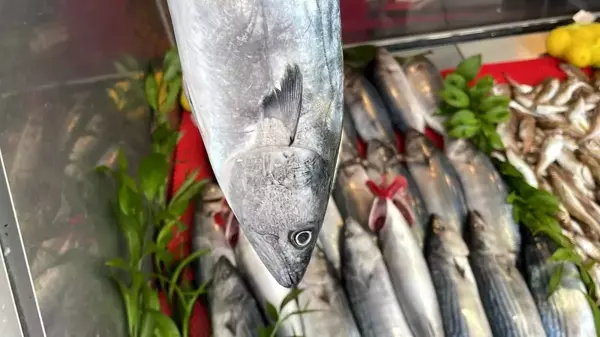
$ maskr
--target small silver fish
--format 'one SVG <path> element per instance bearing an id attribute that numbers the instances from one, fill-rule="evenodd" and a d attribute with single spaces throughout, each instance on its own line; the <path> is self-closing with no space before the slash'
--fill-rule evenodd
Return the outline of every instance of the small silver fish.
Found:
<path id="1" fill-rule="evenodd" d="M 519 132 L 518 130 L 519 137 L 523 143 L 522 150 L 523 153 L 529 153 L 532 149 L 535 144 L 534 144 L 536 132 L 536 120 L 531 116 L 524 116 L 521 120 L 519 124 Z"/>
<path id="2" fill-rule="evenodd" d="M 536 176 L 544 176 L 546 171 L 547 167 L 555 161 L 560 155 L 564 146 L 564 139 L 562 133 L 558 132 L 553 132 L 555 133 L 548 134 L 544 140 L 540 154 L 540 158 L 537 165 L 536 170 Z"/>
<path id="3" fill-rule="evenodd" d="M 506 96 L 510 98 L 512 97 L 512 94 L 510 86 L 508 83 L 496 83 L 492 88 L 492 94 L 498 96 Z"/>
<path id="4" fill-rule="evenodd" d="M 594 178 L 591 171 L 589 167 L 585 165 L 578 161 L 573 152 L 563 148 L 560 155 L 557 159 L 558 164 L 565 169 L 575 176 L 579 177 L 585 183 L 585 187 L 590 189 L 594 189 L 595 185 Z"/>
<path id="5" fill-rule="evenodd" d="M 209 300 L 212 331 L 212 336 L 217 337 L 258 337 L 259 329 L 265 326 L 260 310 L 256 301 L 235 268 L 227 257 L 221 256 L 217 261 L 214 266 L 212 277 L 213 282 L 208 293 Z"/>
<path id="6" fill-rule="evenodd" d="M 578 159 L 587 166 L 589 167 L 590 171 L 594 178 L 596 183 L 600 185 L 600 160 L 591 155 L 590 151 L 584 148 L 577 150 L 575 154 Z"/>
<path id="7" fill-rule="evenodd" d="M 534 114 L 543 116 L 548 115 L 562 113 L 568 111 L 568 107 L 567 106 L 548 104 L 540 104 L 535 106 Z"/>
<path id="8" fill-rule="evenodd" d="M 395 295 L 393 286 L 382 256 L 372 235 L 366 231 L 363 227 L 351 218 L 347 218 L 345 222 L 341 254 L 342 258 L 343 281 L 358 325 L 363 337 L 400 336 L 413 337 L 404 315 Z"/>
<path id="9" fill-rule="evenodd" d="M 536 96 L 535 100 L 536 104 L 545 104 L 551 102 L 557 93 L 560 87 L 560 82 L 557 78 L 553 78 L 548 80 L 541 91 Z"/>
<path id="10" fill-rule="evenodd" d="M 600 134 L 600 104 L 597 108 L 596 106 L 595 115 L 592 124 L 589 128 L 589 130 L 587 134 L 581 139 L 581 142 L 585 142 L 595 138 L 599 136 Z"/>
<path id="11" fill-rule="evenodd" d="M 546 237 L 539 236 L 529 239 L 525 249 L 525 268 L 530 288 L 538 308 L 546 333 L 548 337 L 597 337 L 593 314 L 585 297 L 585 287 L 574 264 L 569 262 L 556 262 L 549 260 L 555 250 L 555 245 Z M 556 290 L 550 294 L 548 289 L 556 270 L 562 264 L 563 269 L 562 276 Z"/>
<path id="12" fill-rule="evenodd" d="M 525 179 L 527 183 L 533 187 L 537 188 L 538 184 L 535 173 L 533 171 L 525 161 L 511 149 L 507 149 L 506 152 L 507 160 L 522 174 Z"/>
<path id="13" fill-rule="evenodd" d="M 595 92 L 588 94 L 584 95 L 584 99 L 586 104 L 586 111 L 588 107 L 590 105 L 591 105 L 595 107 L 596 104 L 600 103 L 600 94 L 599 94 Z"/>
<path id="14" fill-rule="evenodd" d="M 533 94 L 526 94 L 528 95 L 520 94 L 515 94 L 513 98 L 514 100 L 524 107 L 528 109 L 534 108 L 534 100 L 535 98 Z"/>
<path id="15" fill-rule="evenodd" d="M 586 113 L 585 108 L 585 102 L 583 98 L 579 97 L 575 102 L 567 113 L 567 117 L 571 124 L 577 128 L 583 133 L 585 133 L 589 130 L 590 126 L 589 122 L 588 122 Z"/>
<path id="16" fill-rule="evenodd" d="M 497 133 L 499 134 L 501 138 L 503 143 L 507 148 L 512 149 L 516 151 L 518 150 L 518 143 L 516 138 L 517 134 L 518 127 L 520 120 L 516 113 L 512 111 L 509 121 L 503 123 L 499 123 L 496 128 Z"/>
<path id="17" fill-rule="evenodd" d="M 406 220 L 391 199 L 376 198 L 373 204 L 369 228 L 376 230 L 381 251 L 394 287 L 396 296 L 409 326 L 414 336 L 431 337 L 444 337 L 444 330 L 436 294 L 426 262 L 420 247 L 412 234 L 410 227 Z M 383 224 L 380 229 L 376 228 Z"/>
<path id="18" fill-rule="evenodd" d="M 503 75 L 507 81 L 516 92 L 520 94 L 524 94 L 525 95 L 530 93 L 533 91 L 533 87 L 529 85 L 523 84 L 520 83 L 515 80 L 506 73 L 503 73 Z"/>
<path id="19" fill-rule="evenodd" d="M 460 233 L 456 231 L 452 225 L 445 225 L 441 219 L 434 215 L 432 219 L 431 229 L 426 248 L 426 257 L 436 291 L 440 308 L 446 336 L 483 337 L 491 337 L 492 333 L 480 296 L 475 278 L 468 260 L 469 251 Z"/>
<path id="20" fill-rule="evenodd" d="M 299 305 L 302 310 L 316 310 L 316 312 L 305 313 L 301 315 L 304 328 L 304 336 L 358 337 L 361 337 L 358 328 L 354 320 L 352 312 L 340 280 L 325 258 L 325 254 L 318 247 L 313 251 L 313 255 L 303 279 L 299 285 L 299 289 L 303 290 L 297 299 Z"/>
<path id="21" fill-rule="evenodd" d="M 499 336 L 514 337 L 545 336 L 541 319 L 532 296 L 525 282 L 515 264 L 516 257 L 513 253 L 506 250 L 503 244 L 498 238 L 492 225 L 485 222 L 477 213 L 473 212 L 470 217 L 469 238 L 468 243 L 470 250 L 469 260 L 475 277 L 486 313 L 494 335 Z"/>
<path id="22" fill-rule="evenodd" d="M 530 115 L 534 115 L 534 112 L 522 105 L 518 102 L 514 100 L 511 100 L 509 103 L 509 108 L 514 109 L 514 110 L 519 112 L 520 113 Z"/>
<path id="23" fill-rule="evenodd" d="M 582 234 L 571 233 L 570 231 L 564 229 L 560 232 L 571 241 L 572 244 L 580 248 L 582 252 L 590 258 L 596 261 L 600 261 L 600 247 L 596 246 L 598 244 L 591 241 Z"/>
<path id="24" fill-rule="evenodd" d="M 368 223 L 370 209 L 374 196 L 366 183 L 371 180 L 365 163 L 360 158 L 354 158 L 359 161 L 343 163 L 340 164 L 333 194 L 334 199 L 343 218 L 351 217 L 364 226 Z"/>
<path id="25" fill-rule="evenodd" d="M 341 137 L 343 109 L 343 75 L 340 10 L 338 1 L 284 2 L 274 0 L 222 1 L 170 0 L 168 2 L 185 80 L 185 91 L 191 105 L 196 123 L 201 131 L 213 170 L 227 200 L 248 239 L 267 268 L 279 283 L 289 287 L 299 282 L 307 266 L 321 227 L 333 181 Z"/>
<path id="26" fill-rule="evenodd" d="M 553 104 L 558 106 L 562 106 L 568 103 L 572 98 L 575 92 L 580 89 L 584 88 L 591 89 L 591 86 L 587 83 L 570 77 L 567 81 L 563 82 L 559 90 L 559 91 L 555 97 L 552 102 Z"/>
<path id="27" fill-rule="evenodd" d="M 567 74 L 568 77 L 576 79 L 576 80 L 588 83 L 590 81 L 590 77 L 584 72 L 579 68 L 575 66 L 568 63 L 562 62 L 559 65 L 560 69 Z"/>

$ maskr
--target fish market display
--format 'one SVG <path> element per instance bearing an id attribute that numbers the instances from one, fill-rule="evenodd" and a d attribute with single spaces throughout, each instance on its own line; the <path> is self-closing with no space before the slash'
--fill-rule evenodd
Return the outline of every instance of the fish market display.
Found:
<path id="1" fill-rule="evenodd" d="M 525 263 L 528 280 L 533 296 L 537 304 L 546 333 L 548 337 L 597 337 L 593 314 L 585 297 L 585 287 L 574 264 L 569 262 L 553 262 L 548 260 L 554 252 L 554 244 L 545 237 L 529 238 L 525 250 Z M 552 276 L 561 263 L 563 264 L 563 273 L 556 290 L 550 294 L 548 289 Z"/>
<path id="2" fill-rule="evenodd" d="M 263 264 L 248 240 L 243 233 L 240 233 L 238 242 L 235 251 L 239 268 L 247 280 L 253 292 L 259 301 L 265 311 L 267 301 L 277 307 L 280 305 L 290 290 L 280 285 L 273 277 Z M 278 332 L 279 337 L 303 335 L 303 329 L 302 320 L 299 315 L 292 315 L 282 323 L 280 330 Z M 291 301 L 279 312 L 280 316 L 284 316 L 299 311 L 298 305 L 296 301 Z"/>
<path id="3" fill-rule="evenodd" d="M 304 291 L 298 297 L 299 307 L 317 311 L 301 315 L 304 325 L 304 336 L 361 337 L 347 299 L 337 274 L 329 264 L 325 258 L 325 254 L 317 247 L 314 252 L 304 277 L 298 287 Z"/>
<path id="4" fill-rule="evenodd" d="M 468 260 L 469 250 L 462 238 L 453 225 L 446 225 L 441 218 L 433 215 L 430 234 L 426 248 L 426 256 L 437 295 L 443 321 L 445 335 L 449 337 L 457 336 L 474 337 L 493 337 L 492 332 L 480 298 L 478 288 Z"/>
<path id="5" fill-rule="evenodd" d="M 317 245 L 323 252 L 338 277 L 341 277 L 341 264 L 340 249 L 341 233 L 343 226 L 343 220 L 333 198 L 330 197 L 322 229 L 320 233 Z"/>
<path id="6" fill-rule="evenodd" d="M 467 210 L 463 193 L 458 176 L 449 160 L 423 135 L 414 130 L 410 130 L 405 134 L 406 164 L 420 191 L 429 213 L 438 215 L 444 218 L 445 226 L 450 226 L 459 233 L 462 233 L 466 218 Z"/>
<path id="7" fill-rule="evenodd" d="M 523 278 L 515 265 L 513 253 L 506 249 L 503 242 L 498 237 L 494 227 L 483 221 L 479 214 L 473 212 L 470 217 L 469 240 L 468 244 L 470 249 L 469 261 L 478 285 L 479 291 L 490 325 L 495 336 L 518 337 L 537 336 L 544 337 L 545 333 L 536 305 Z"/>
<path id="8" fill-rule="evenodd" d="M 377 232 L 379 244 L 397 297 L 407 322 L 414 336 L 428 337 L 435 336 L 444 337 L 444 331 L 435 290 L 431 278 L 422 250 L 410 229 L 409 225 L 391 199 L 383 199 L 377 198 L 374 203 L 371 216 L 370 227 L 375 227 L 382 223 L 382 227 Z"/>
<path id="9" fill-rule="evenodd" d="M 218 182 L 245 235 L 268 270 L 281 285 L 288 287 L 298 284 L 308 264 L 322 224 L 333 179 L 341 137 L 343 108 L 342 96 L 343 80 L 340 12 L 338 1 L 225 1 L 170 0 L 168 2 L 185 80 L 185 89 Z"/>
<path id="10" fill-rule="evenodd" d="M 209 297 L 212 327 L 212 336 L 217 337 L 258 337 L 259 328 L 264 325 L 262 316 L 257 303 L 245 285 L 243 280 L 238 273 L 228 258 L 221 256 L 214 266 L 212 277 L 213 282 L 209 292 Z"/>
<path id="11" fill-rule="evenodd" d="M 417 96 L 409 78 L 405 70 L 401 67 L 393 56 L 386 50 L 382 48 L 377 48 L 375 58 L 374 83 L 382 97 L 390 113 L 390 116 L 395 125 L 402 131 L 406 131 L 409 129 L 414 129 L 423 133 L 427 125 L 437 124 L 437 121 L 432 122 L 432 115 L 434 111 L 429 111 L 430 106 L 423 102 L 421 96 Z"/>
<path id="12" fill-rule="evenodd" d="M 478 212 L 486 223 L 490 225 L 498 234 L 499 243 L 503 244 L 510 253 L 518 254 L 521 242 L 519 228 L 513 218 L 511 205 L 506 202 L 508 194 L 507 187 L 491 161 L 486 155 L 474 147 L 470 142 L 461 139 L 450 142 L 446 147 L 446 153 L 456 170 L 461 182 L 469 210 Z"/>
<path id="13" fill-rule="evenodd" d="M 413 337 L 411 333 L 401 308 L 395 296 L 394 289 L 380 251 L 377 247 L 373 236 L 352 218 L 348 218 L 345 222 L 341 254 L 342 260 L 342 272 L 344 284 L 358 325 L 363 337 L 399 336 L 406 337 Z"/>
<path id="14" fill-rule="evenodd" d="M 203 189 L 199 198 L 198 206 L 198 210 L 195 215 L 192 246 L 194 250 L 209 250 L 199 258 L 196 279 L 198 285 L 211 280 L 212 270 L 215 263 L 223 256 L 227 258 L 231 263 L 235 265 L 235 260 L 234 253 L 228 242 L 228 237 L 225 232 L 226 228 L 231 225 L 231 221 L 235 221 L 233 216 L 226 205 L 224 205 L 222 192 L 217 184 L 209 183 Z"/>

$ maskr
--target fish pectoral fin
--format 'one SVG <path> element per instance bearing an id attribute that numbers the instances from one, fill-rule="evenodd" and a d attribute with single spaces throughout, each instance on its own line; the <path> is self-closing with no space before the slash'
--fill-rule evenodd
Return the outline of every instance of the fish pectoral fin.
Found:
<path id="1" fill-rule="evenodd" d="M 296 133 L 301 110 L 302 98 L 303 91 L 302 74 L 298 65 L 288 65 L 281 80 L 280 89 L 274 88 L 271 93 L 264 97 L 262 103 L 264 114 L 262 119 L 276 119 L 280 121 L 289 133 L 289 139 L 284 141 L 289 141 L 286 145 L 290 145 L 293 143 Z M 283 145 L 281 144 L 268 144 L 271 145 Z M 274 142 L 280 143 L 279 139 Z"/>

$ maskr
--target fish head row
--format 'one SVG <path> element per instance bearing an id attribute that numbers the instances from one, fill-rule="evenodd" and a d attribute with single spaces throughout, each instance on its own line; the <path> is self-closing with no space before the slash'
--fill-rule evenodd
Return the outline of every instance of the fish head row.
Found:
<path id="1" fill-rule="evenodd" d="M 469 250 L 460 233 L 450 225 L 446 224 L 443 218 L 437 215 L 433 214 L 430 222 L 428 238 L 425 250 L 430 254 L 440 256 L 444 258 L 456 256 L 468 256 Z"/>
<path id="2" fill-rule="evenodd" d="M 232 184 L 229 188 L 229 205 L 242 225 L 244 233 L 271 274 L 283 287 L 290 287 L 297 284 L 301 280 L 309 261 L 323 221 L 329 196 L 331 180 L 328 176 L 327 162 L 315 152 L 304 148 L 271 146 L 258 148 L 242 154 L 236 157 L 232 165 Z"/>
<path id="3" fill-rule="evenodd" d="M 467 226 L 466 237 L 470 250 L 488 254 L 499 254 L 503 252 L 500 240 L 498 240 L 495 228 L 490 224 L 486 223 L 478 212 L 472 211 L 469 215 L 469 225 Z"/>
<path id="4" fill-rule="evenodd" d="M 473 145 L 468 141 L 464 139 L 455 139 L 446 144 L 446 154 L 452 162 L 460 162 L 467 163 L 477 155 L 477 151 Z"/>
<path id="5" fill-rule="evenodd" d="M 213 270 L 213 274 L 212 283 L 218 285 L 218 291 L 225 294 L 232 294 L 236 292 L 236 288 L 240 286 L 242 283 L 236 269 L 227 257 L 221 256 L 214 265 Z"/>
<path id="6" fill-rule="evenodd" d="M 399 158 L 399 153 L 392 144 L 378 140 L 372 140 L 367 143 L 366 157 L 368 162 L 371 163 L 380 170 L 382 170 L 388 166 L 388 162 L 395 158 Z"/>
<path id="7" fill-rule="evenodd" d="M 429 141 L 425 135 L 414 129 L 410 129 L 404 134 L 405 142 L 405 150 L 407 161 L 421 163 L 427 163 L 437 150 L 433 144 Z"/>

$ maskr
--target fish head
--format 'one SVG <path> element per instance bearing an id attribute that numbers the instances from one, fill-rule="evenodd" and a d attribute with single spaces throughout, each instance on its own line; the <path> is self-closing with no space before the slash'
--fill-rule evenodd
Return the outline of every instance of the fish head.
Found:
<path id="1" fill-rule="evenodd" d="M 366 156 L 367 161 L 371 163 L 375 166 L 380 170 L 382 170 L 386 168 L 388 162 L 399 155 L 397 150 L 392 145 L 377 139 L 373 139 L 367 143 Z"/>
<path id="2" fill-rule="evenodd" d="M 230 166 L 231 182 L 228 192 L 228 203 L 239 221 L 241 228 L 261 260 L 272 275 L 281 285 L 288 288 L 298 284 L 302 277 L 310 260 L 312 250 L 316 243 L 328 203 L 331 181 L 329 165 L 322 157 L 312 150 L 296 147 L 269 146 L 257 148 L 234 157 Z"/>
<path id="3" fill-rule="evenodd" d="M 447 224 L 443 218 L 437 215 L 432 214 L 429 229 L 430 233 L 426 245 L 426 250 L 429 254 L 433 254 L 444 257 L 455 256 L 468 256 L 469 252 L 468 248 L 459 232 L 451 226 Z"/>
<path id="4" fill-rule="evenodd" d="M 494 227 L 484 221 L 480 214 L 476 210 L 469 213 L 469 226 L 467 226 L 467 230 L 466 237 L 471 251 L 475 251 L 487 253 L 499 253 L 499 246 L 500 242 L 497 238 L 497 234 Z"/>
<path id="5" fill-rule="evenodd" d="M 423 163 L 428 161 L 433 155 L 436 150 L 433 145 L 426 137 L 426 136 L 414 129 L 410 129 L 404 133 L 405 143 L 405 154 L 408 161 L 414 162 L 418 162 Z"/>
<path id="6" fill-rule="evenodd" d="M 389 51 L 384 48 L 377 48 L 375 52 L 375 56 L 374 58 L 377 66 L 380 70 L 384 70 L 388 72 L 401 71 L 401 68 L 399 64 Z"/>
<path id="7" fill-rule="evenodd" d="M 475 149 L 472 144 L 468 141 L 464 139 L 455 139 L 451 141 L 446 145 L 446 154 L 452 162 L 469 162 L 475 155 Z"/>
<path id="8" fill-rule="evenodd" d="M 235 292 L 236 288 L 240 286 L 240 278 L 238 274 L 236 269 L 228 258 L 224 256 L 221 256 L 214 265 L 213 270 L 213 276 L 211 282 L 214 284 L 218 285 L 219 292 L 223 294 L 230 294 Z"/>

